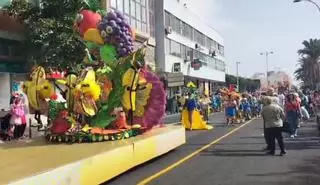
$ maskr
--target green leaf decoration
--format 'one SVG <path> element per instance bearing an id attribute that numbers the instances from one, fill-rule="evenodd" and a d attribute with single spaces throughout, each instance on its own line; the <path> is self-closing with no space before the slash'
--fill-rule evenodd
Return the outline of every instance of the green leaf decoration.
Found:
<path id="1" fill-rule="evenodd" d="M 130 61 L 132 60 L 133 55 L 129 55 L 128 57 L 120 58 L 118 61 L 113 63 L 111 67 L 112 67 L 113 71 L 111 72 L 109 77 L 112 81 L 113 85 L 113 89 L 110 93 L 108 100 L 105 102 L 100 102 L 101 106 L 97 114 L 91 120 L 91 125 L 94 127 L 105 128 L 109 126 L 115 119 L 115 117 L 111 116 L 112 110 L 116 107 L 122 106 L 121 102 L 123 93 L 124 93 L 125 89 L 122 85 L 122 77 L 127 70 L 132 66 Z"/>
<path id="2" fill-rule="evenodd" d="M 89 9 L 93 11 L 97 12 L 101 10 L 102 10 L 102 8 L 100 4 L 100 1 L 98 0 L 84 0 Z"/>
<path id="3" fill-rule="evenodd" d="M 100 48 L 100 55 L 103 61 L 107 63 L 108 64 L 112 63 L 113 62 L 117 59 L 117 53 L 115 47 L 111 45 L 104 45 L 104 46 Z"/>

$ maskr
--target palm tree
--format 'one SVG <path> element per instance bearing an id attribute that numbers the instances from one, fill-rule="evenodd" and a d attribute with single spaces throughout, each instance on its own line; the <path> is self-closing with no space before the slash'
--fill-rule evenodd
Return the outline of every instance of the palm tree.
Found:
<path id="1" fill-rule="evenodd" d="M 295 72 L 295 76 L 297 80 L 301 80 L 305 86 L 307 86 L 313 89 L 315 89 L 318 83 L 319 85 L 320 81 L 320 40 L 318 39 L 311 39 L 308 41 L 303 41 L 304 48 L 297 51 L 300 56 L 300 58 L 298 63 L 299 67 L 297 68 Z"/>

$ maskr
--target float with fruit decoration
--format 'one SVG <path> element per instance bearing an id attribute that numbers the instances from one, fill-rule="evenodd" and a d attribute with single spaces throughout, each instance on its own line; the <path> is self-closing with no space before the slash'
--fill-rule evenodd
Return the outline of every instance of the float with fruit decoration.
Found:
<path id="1" fill-rule="evenodd" d="M 46 77 L 45 69 L 40 66 L 35 67 L 32 73 L 30 81 L 25 82 L 24 89 L 28 97 L 31 107 L 37 111 L 37 114 L 48 114 L 49 122 L 47 137 L 48 141 L 55 142 L 92 142 L 124 139 L 141 134 L 145 131 L 151 129 L 155 126 L 160 125 L 165 114 L 166 97 L 163 84 L 154 72 L 150 71 L 146 65 L 145 59 L 145 45 L 135 50 L 133 44 L 135 37 L 134 31 L 129 25 L 123 15 L 119 12 L 113 11 L 102 13 L 96 9 L 84 9 L 79 12 L 76 18 L 74 26 L 86 45 L 86 56 L 83 61 L 84 65 L 83 69 L 79 72 L 73 71 L 69 69 L 64 79 L 54 79 L 54 83 L 64 87 L 61 93 L 65 100 L 64 102 L 60 102 L 52 98 L 47 103 L 46 99 L 54 97 L 53 90 L 53 85 L 47 82 Z"/>

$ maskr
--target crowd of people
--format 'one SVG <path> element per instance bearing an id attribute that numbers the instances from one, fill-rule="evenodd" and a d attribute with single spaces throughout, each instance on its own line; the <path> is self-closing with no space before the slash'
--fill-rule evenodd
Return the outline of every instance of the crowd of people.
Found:
<path id="1" fill-rule="evenodd" d="M 263 108 L 261 113 L 264 121 L 264 133 L 265 139 L 267 146 L 265 149 L 269 155 L 275 155 L 275 140 L 277 140 L 281 150 L 280 155 L 286 154 L 282 133 L 284 132 L 288 133 L 288 137 L 293 139 L 299 136 L 298 131 L 302 122 L 311 118 L 309 117 L 317 116 L 319 112 L 320 104 L 320 95 L 318 91 L 308 92 L 282 92 L 278 94 L 274 93 L 271 88 L 264 96 L 262 103 Z"/>

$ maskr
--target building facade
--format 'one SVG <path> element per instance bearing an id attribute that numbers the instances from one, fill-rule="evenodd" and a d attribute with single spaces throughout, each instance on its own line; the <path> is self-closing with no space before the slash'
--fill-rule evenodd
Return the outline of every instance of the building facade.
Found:
<path id="1" fill-rule="evenodd" d="M 22 34 L 23 28 L 21 24 L 17 23 L 17 21 L 7 15 L 1 8 L 2 7 L 8 5 L 10 2 L 10 0 L 0 0 L 0 110 L 4 109 L 5 110 L 9 109 L 9 104 L 10 94 L 14 91 L 21 91 L 21 83 L 26 79 L 27 75 L 27 71 L 26 60 L 23 59 L 23 54 L 21 48 L 21 40 L 23 39 Z"/>
<path id="2" fill-rule="evenodd" d="M 268 74 L 268 82 L 265 73 L 257 73 L 252 76 L 253 79 L 259 79 L 260 81 L 262 90 L 264 90 L 268 88 L 268 87 L 272 87 L 276 89 L 283 89 L 283 87 L 286 87 L 287 89 L 291 89 L 293 81 L 292 79 L 286 72 L 282 71 L 269 71 Z"/>
<path id="3" fill-rule="evenodd" d="M 157 67 L 167 75 L 176 76 L 173 78 L 177 79 L 177 76 L 173 75 L 179 73 L 183 75 L 185 83 L 192 80 L 198 86 L 199 90 L 208 93 L 214 89 L 214 84 L 217 82 L 225 82 L 225 63 L 223 39 L 217 32 L 189 10 L 186 5 L 177 0 L 160 0 L 156 2 L 156 45 L 156 57 Z M 167 79 L 169 88 L 168 92 L 171 96 L 181 87 L 182 83 L 173 83 L 169 76 Z"/>
<path id="4" fill-rule="evenodd" d="M 151 66 L 155 66 L 155 33 L 156 35 L 155 26 L 155 0 L 106 0 L 105 7 L 107 9 L 117 10 L 123 13 L 129 22 L 131 27 L 135 29 L 136 37 L 135 44 L 136 48 L 146 44 L 147 45 L 146 56 L 147 63 Z"/>

